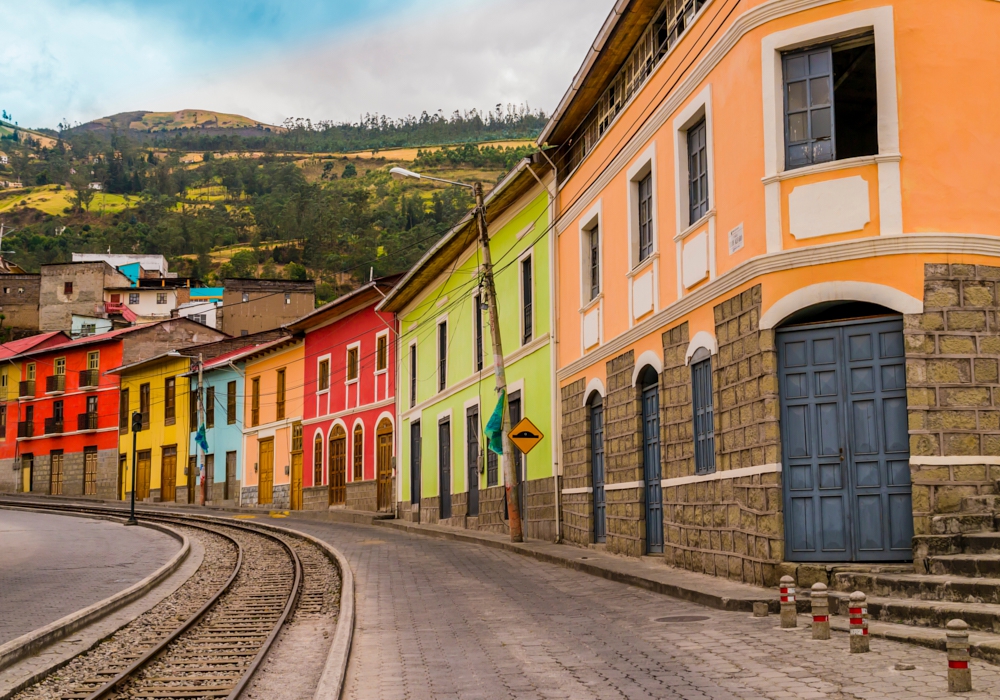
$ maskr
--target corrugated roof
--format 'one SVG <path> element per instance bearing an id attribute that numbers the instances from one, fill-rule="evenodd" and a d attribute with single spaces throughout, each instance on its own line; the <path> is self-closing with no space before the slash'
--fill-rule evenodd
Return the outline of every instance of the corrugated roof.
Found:
<path id="1" fill-rule="evenodd" d="M 64 331 L 53 331 L 16 340 L 0 345 L 0 359 L 11 357 L 23 353 L 52 338 L 60 335 L 65 337 L 67 341 L 71 339 Z"/>
<path id="2" fill-rule="evenodd" d="M 359 306 L 365 306 L 364 302 L 368 296 L 374 296 L 377 301 L 381 301 L 385 296 L 378 288 L 388 291 L 404 276 L 399 274 L 376 279 L 333 300 L 309 313 L 293 322 L 286 325 L 288 329 L 296 331 L 303 331 L 320 324 L 347 310 L 351 302 L 357 301 Z M 368 291 L 374 293 L 369 295 Z"/>

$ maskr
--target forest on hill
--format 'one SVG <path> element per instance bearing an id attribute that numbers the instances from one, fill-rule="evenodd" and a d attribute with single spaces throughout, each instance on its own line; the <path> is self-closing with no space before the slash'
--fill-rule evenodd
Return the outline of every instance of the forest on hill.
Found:
<path id="1" fill-rule="evenodd" d="M 439 112 L 394 119 L 378 114 L 366 114 L 356 122 L 313 121 L 303 118 L 285 119 L 281 130 L 237 128 L 213 128 L 211 121 L 204 121 L 201 126 L 164 130 L 127 130 L 133 142 L 177 150 L 196 151 L 248 151 L 272 148 L 277 151 L 337 153 L 357 151 L 530 139 L 536 138 L 545 124 L 546 116 L 543 112 L 533 111 L 526 105 L 498 105 L 491 113 L 477 110 L 456 111 L 449 115 Z M 92 140 L 106 144 L 114 134 L 123 132 L 107 118 L 64 130 L 62 137 L 77 145 Z"/>
<path id="2" fill-rule="evenodd" d="M 286 152 L 269 143 L 260 151 L 181 149 L 143 143 L 127 131 L 113 131 L 106 140 L 89 133 L 65 132 L 51 149 L 5 140 L 0 146 L 10 157 L 5 170 L 26 186 L 21 191 L 0 190 L 0 221 L 16 231 L 3 237 L 4 256 L 32 272 L 44 263 L 68 261 L 72 252 L 126 252 L 163 254 L 177 273 L 211 282 L 226 276 L 316 278 L 319 301 L 331 299 L 373 273 L 378 276 L 406 270 L 473 206 L 466 188 L 393 181 L 387 171 L 397 162 L 384 158 Z M 471 142 L 452 148 L 418 150 L 404 166 L 453 179 L 494 183 L 534 146 L 478 145 Z"/>

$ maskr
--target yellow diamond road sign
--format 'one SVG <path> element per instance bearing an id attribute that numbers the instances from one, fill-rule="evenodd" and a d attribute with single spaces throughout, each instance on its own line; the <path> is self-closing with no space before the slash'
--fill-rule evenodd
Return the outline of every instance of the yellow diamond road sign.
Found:
<path id="1" fill-rule="evenodd" d="M 539 429 L 527 418 L 523 418 L 507 435 L 522 453 L 526 454 L 541 441 L 544 437 Z"/>

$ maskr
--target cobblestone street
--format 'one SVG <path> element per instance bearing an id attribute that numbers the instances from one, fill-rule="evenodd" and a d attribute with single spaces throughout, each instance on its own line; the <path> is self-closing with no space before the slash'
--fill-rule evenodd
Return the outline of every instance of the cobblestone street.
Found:
<path id="1" fill-rule="evenodd" d="M 285 520 L 281 524 L 308 532 L 336 545 L 355 568 L 358 616 L 345 693 L 346 698 L 724 698 L 948 698 L 945 653 L 874 638 L 868 655 L 849 655 L 847 635 L 837 632 L 829 642 L 813 641 L 807 628 L 781 631 L 776 616 L 757 620 L 746 614 L 721 612 L 492 549 L 403 534 L 381 528 Z M 972 662 L 975 692 L 956 697 L 985 698 L 1000 695 L 1000 669 L 976 660 Z M 704 617 L 697 622 L 657 621 L 676 616 Z M 915 665 L 912 670 L 895 670 L 899 663 Z"/>

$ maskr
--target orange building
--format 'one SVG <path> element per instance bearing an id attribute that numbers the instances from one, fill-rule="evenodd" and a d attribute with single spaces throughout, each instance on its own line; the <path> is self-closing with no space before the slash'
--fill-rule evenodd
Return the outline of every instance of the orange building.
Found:
<path id="1" fill-rule="evenodd" d="M 983 47 L 995 43 L 1000 4 L 975 0 L 620 0 L 540 138 L 558 169 L 558 377 L 561 394 L 563 532 L 565 539 L 633 556 L 654 554 L 677 566 L 770 586 L 785 563 L 924 561 L 932 536 L 965 528 L 971 499 L 993 493 L 1000 473 L 998 289 L 1000 274 L 1000 137 L 986 86 L 1000 82 L 1000 61 L 983 61 Z"/>
<path id="2" fill-rule="evenodd" d="M 244 387 L 244 449 L 241 505 L 302 509 L 303 443 L 302 433 L 304 366 L 304 342 L 301 337 L 289 336 L 260 346 L 243 358 L 245 374 Z"/>

